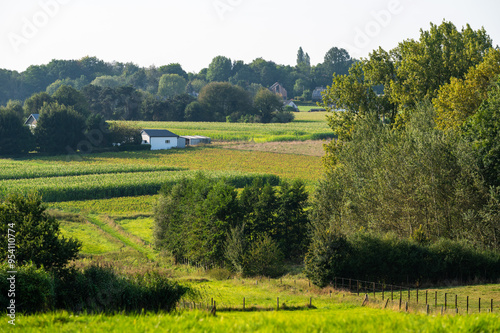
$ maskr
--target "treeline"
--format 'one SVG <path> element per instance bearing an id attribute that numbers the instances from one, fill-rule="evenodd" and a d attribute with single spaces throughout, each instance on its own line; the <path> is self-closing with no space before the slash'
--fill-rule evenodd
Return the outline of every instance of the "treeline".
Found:
<path id="1" fill-rule="evenodd" d="M 138 90 L 165 97 L 184 93 L 197 95 L 206 84 L 213 82 L 228 82 L 248 90 L 257 90 L 260 86 L 268 88 L 276 82 L 280 82 L 287 90 L 290 98 L 303 95 L 306 100 L 311 100 L 311 91 L 316 87 L 330 85 L 332 73 L 346 74 L 353 61 L 346 50 L 334 47 L 325 54 L 324 61 L 316 65 L 311 65 L 309 55 L 300 48 L 297 54 L 297 66 L 284 66 L 260 58 L 256 59 L 249 64 L 222 56 L 215 57 L 209 65 L 198 73 L 187 73 L 180 64 L 175 63 L 158 67 L 142 68 L 132 63 L 124 63 L 116 62 L 108 63 L 94 57 L 87 57 L 77 60 L 53 60 L 49 63 L 44 65 L 32 65 L 22 72 L 0 69 L 0 105 L 4 105 L 10 100 L 18 100 L 23 101 L 35 93 L 44 92 L 52 94 L 62 85 L 68 85 L 78 90 L 90 84 L 101 87 L 116 88 L 123 86 L 131 86 Z"/>

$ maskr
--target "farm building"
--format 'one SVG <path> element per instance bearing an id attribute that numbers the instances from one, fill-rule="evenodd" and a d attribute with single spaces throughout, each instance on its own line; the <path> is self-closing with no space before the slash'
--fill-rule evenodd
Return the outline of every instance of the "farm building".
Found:
<path id="1" fill-rule="evenodd" d="M 269 89 L 269 90 L 279 95 L 281 95 L 284 100 L 287 100 L 287 92 L 285 88 L 280 84 L 277 82 L 276 81 Z"/>
<path id="2" fill-rule="evenodd" d="M 179 140 L 179 136 L 167 130 L 145 129 L 141 131 L 142 141 L 143 144 L 151 144 L 151 150 L 156 150 L 176 148 L 183 148 L 182 143 L 186 141 L 182 140 Z"/>
<path id="3" fill-rule="evenodd" d="M 287 107 L 287 106 L 292 107 L 295 111 L 299 111 L 299 109 L 297 105 L 295 104 L 293 100 L 288 100 L 284 101 L 284 106 Z"/>
<path id="4" fill-rule="evenodd" d="M 312 100 L 315 101 L 322 101 L 322 92 L 326 90 L 324 87 L 318 87 L 313 91 L 312 96 Z"/>
<path id="5" fill-rule="evenodd" d="M 210 144 L 211 143 L 211 139 L 209 137 L 201 136 L 183 136 L 180 138 L 184 138 L 187 146 L 197 145 L 202 143 L 206 144 Z"/>
<path id="6" fill-rule="evenodd" d="M 39 119 L 39 114 L 31 114 L 27 119 L 24 124 L 25 125 L 29 127 L 30 129 L 34 129 L 36 127 L 38 119 Z"/>
<path id="7" fill-rule="evenodd" d="M 209 137 L 201 136 L 179 136 L 167 130 L 149 129 L 145 129 L 141 131 L 142 141 L 143 144 L 151 144 L 151 150 L 158 150 L 176 148 L 185 148 L 186 146 L 190 146 L 197 145 L 202 143 L 209 144 L 211 143 L 211 139 Z"/>

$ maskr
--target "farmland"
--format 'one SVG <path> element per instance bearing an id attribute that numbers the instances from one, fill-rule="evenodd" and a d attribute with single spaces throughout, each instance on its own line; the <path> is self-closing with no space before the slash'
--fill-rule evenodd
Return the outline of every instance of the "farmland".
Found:
<path id="1" fill-rule="evenodd" d="M 175 182 L 182 176 L 192 177 L 197 171 L 204 171 L 208 177 L 228 179 L 240 188 L 262 174 L 276 186 L 279 179 L 300 179 L 306 182 L 308 189 L 312 190 L 323 171 L 320 151 L 323 141 L 306 141 L 327 138 L 331 134 L 324 120 L 325 113 L 297 113 L 295 122 L 287 124 L 166 123 L 134 123 L 139 127 L 170 129 L 178 134 L 192 134 L 207 135 L 216 140 L 233 141 L 229 143 L 183 149 L 184 150 L 124 152 L 52 157 L 34 155 L 23 159 L 0 159 L 0 193 L 37 191 L 42 194 L 51 214 L 60 220 L 63 236 L 81 239 L 83 246 L 76 266 L 81 267 L 93 261 L 112 264 L 118 271 L 126 272 L 155 269 L 191 287 L 195 292 L 182 301 L 205 306 L 212 299 L 217 300 L 220 311 L 215 318 L 202 310 L 184 311 L 184 305 L 174 314 L 163 313 L 96 315 L 59 312 L 19 317 L 15 329 L 25 332 L 98 330 L 115 331 L 243 331 L 366 331 L 381 330 L 458 332 L 467 331 L 491 331 L 500 330 L 498 314 L 474 314 L 469 316 L 437 315 L 425 316 L 420 308 L 409 313 L 399 313 L 396 305 L 388 307 L 397 311 L 383 310 L 381 301 L 374 301 L 367 307 L 360 307 L 362 297 L 343 291 L 332 291 L 311 286 L 298 267 L 292 267 L 290 274 L 279 280 L 228 278 L 226 270 L 206 270 L 188 265 L 173 265 L 169 257 L 153 248 L 153 220 L 152 211 L 162 184 Z M 466 287 L 445 289 L 452 293 L 498 299 L 498 286 L 484 286 L 473 290 Z M 249 310 L 261 310 L 241 312 L 243 297 Z M 280 300 L 280 311 L 275 311 L 278 296 Z M 314 145 L 316 153 L 309 153 Z M 282 140 L 295 140 L 283 144 Z"/>
<path id="2" fill-rule="evenodd" d="M 132 124 L 138 128 L 159 129 L 168 129 L 178 135 L 199 135 L 211 137 L 213 140 L 226 141 L 245 141 L 262 142 L 318 140 L 332 138 L 332 133 L 325 120 L 326 112 L 313 112 L 315 113 L 302 112 L 294 113 L 295 117 L 295 121 L 283 124 L 241 123 L 188 122 L 146 122 L 142 121 L 134 122 L 126 122 Z"/>

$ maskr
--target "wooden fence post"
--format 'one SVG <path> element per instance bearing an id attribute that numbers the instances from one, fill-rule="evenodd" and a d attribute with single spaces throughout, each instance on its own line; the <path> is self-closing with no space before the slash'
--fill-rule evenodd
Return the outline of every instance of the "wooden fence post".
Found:
<path id="1" fill-rule="evenodd" d="M 459 295 L 455 294 L 455 308 L 458 309 L 458 296 Z"/>
<path id="2" fill-rule="evenodd" d="M 447 310 L 447 293 L 445 293 L 444 304 L 444 309 Z"/>
<path id="3" fill-rule="evenodd" d="M 277 311 L 279 311 L 279 297 L 277 297 Z"/>
<path id="4" fill-rule="evenodd" d="M 493 311 L 493 299 L 491 299 L 491 314 Z"/>
<path id="5" fill-rule="evenodd" d="M 469 308 L 469 296 L 467 296 L 466 306 L 466 310 L 468 314 Z"/>
<path id="6" fill-rule="evenodd" d="M 243 311 L 245 311 L 245 297 L 243 297 Z"/>
<path id="7" fill-rule="evenodd" d="M 478 306 L 479 312 L 480 314 L 481 310 L 481 298 L 479 298 Z"/>
<path id="8" fill-rule="evenodd" d="M 428 316 L 430 311 L 429 308 L 430 308 L 428 303 L 427 305 L 426 303 L 426 313 Z"/>
<path id="9" fill-rule="evenodd" d="M 375 287 L 375 282 L 373 282 L 373 290 L 374 300 L 376 298 Z"/>
<path id="10" fill-rule="evenodd" d="M 418 305 L 419 299 L 419 290 L 417 287 L 416 292 L 416 302 Z"/>
<path id="11" fill-rule="evenodd" d="M 425 299 L 426 299 L 425 304 L 428 305 L 428 290 L 426 290 L 426 294 Z"/>
<path id="12" fill-rule="evenodd" d="M 393 286 L 391 283 L 391 301 L 393 301 Z"/>

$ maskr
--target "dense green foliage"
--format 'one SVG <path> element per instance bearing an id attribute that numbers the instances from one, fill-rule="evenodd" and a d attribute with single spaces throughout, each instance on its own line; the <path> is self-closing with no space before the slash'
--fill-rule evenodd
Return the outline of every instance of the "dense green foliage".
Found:
<path id="1" fill-rule="evenodd" d="M 283 256 L 289 259 L 295 259 L 303 255 L 307 244 L 307 217 L 304 210 L 307 197 L 303 183 L 295 181 L 292 185 L 282 181 L 280 190 L 275 191 L 270 183 L 265 183 L 262 178 L 255 179 L 252 185 L 245 187 L 239 197 L 234 187 L 223 180 L 213 180 L 200 173 L 193 179 L 182 179 L 174 185 L 167 185 L 162 188 L 160 197 L 155 209 L 155 243 L 158 248 L 168 250 L 177 261 L 188 260 L 195 263 L 223 265 L 228 264 L 234 269 L 250 275 L 263 274 L 276 275 Z"/>
<path id="2" fill-rule="evenodd" d="M 27 153 L 34 148 L 34 140 L 28 128 L 23 125 L 23 121 L 20 115 L 16 113 L 12 110 L 0 108 L 0 155 L 15 155 Z"/>
<path id="3" fill-rule="evenodd" d="M 480 64 L 492 45 L 491 39 L 483 29 L 475 31 L 468 25 L 460 31 L 450 22 L 444 21 L 440 26 L 432 24 L 429 31 L 421 30 L 420 36 L 418 40 L 409 39 L 402 42 L 390 52 L 380 48 L 372 52 L 369 57 L 351 67 L 348 75 L 334 75 L 333 83 L 328 89 L 323 101 L 325 107 L 331 109 L 344 109 L 348 112 L 333 113 L 330 117 L 330 123 L 335 133 L 347 139 L 354 119 L 359 115 L 363 116 L 369 114 L 383 117 L 385 121 L 394 122 L 404 125 L 412 109 L 422 101 L 430 101 L 437 97 L 440 88 L 454 80 L 463 79 L 471 67 Z"/>
<path id="4" fill-rule="evenodd" d="M 425 105 L 413 111 L 413 116 L 403 130 L 394 130 L 374 118 L 358 119 L 355 129 L 349 142 L 338 142 L 328 161 L 329 168 L 325 180 L 320 182 L 315 198 L 314 221 L 334 230 L 349 233 L 363 228 L 381 232 L 393 232 L 403 238 L 410 238 L 422 226 L 425 237 L 432 240 L 442 237 L 453 239 L 464 239 L 478 247 L 500 250 L 498 235 L 500 231 L 497 216 L 499 210 L 497 192 L 480 174 L 480 169 L 473 144 L 457 135 L 446 134 L 435 128 L 433 107 Z"/>
<path id="5" fill-rule="evenodd" d="M 31 262 L 38 267 L 42 266 L 48 269 L 53 269 L 58 270 L 64 268 L 69 261 L 76 258 L 78 252 L 81 246 L 80 242 L 74 239 L 66 239 L 60 235 L 59 222 L 45 212 L 46 208 L 42 203 L 40 196 L 36 194 L 30 194 L 25 197 L 20 195 L 11 194 L 7 199 L 0 204 L 0 255 L 4 258 L 13 259 L 10 262 L 14 267 Z M 15 245 L 13 249 L 12 244 Z"/>
<path id="6" fill-rule="evenodd" d="M 355 233 L 346 238 L 327 231 L 318 231 L 314 238 L 314 243 L 306 258 L 305 274 L 318 286 L 325 286 L 331 283 L 335 277 L 347 277 L 367 281 L 376 281 L 390 284 L 439 283 L 446 281 L 459 281 L 463 283 L 480 280 L 494 281 L 500 277 L 500 255 L 493 253 L 476 251 L 465 242 L 446 240 L 442 239 L 433 243 L 414 240 L 407 240 L 388 235 L 383 237 L 363 232 Z"/>
<path id="7" fill-rule="evenodd" d="M 93 265 L 81 270 L 72 268 L 55 273 L 46 272 L 43 268 L 37 268 L 33 265 L 27 265 L 17 268 L 15 295 L 17 316 L 21 313 L 28 313 L 43 312 L 53 310 L 65 310 L 75 312 L 100 313 L 104 312 L 111 313 L 118 311 L 172 311 L 181 297 L 188 291 L 187 287 L 182 286 L 155 272 L 149 272 L 127 276 L 118 275 L 110 268 Z M 8 269 L 6 264 L 2 264 L 0 272 L 0 286 L 2 290 L 9 290 Z M 6 292 L 0 295 L 0 305 L 6 309 L 9 304 L 9 299 Z"/>

